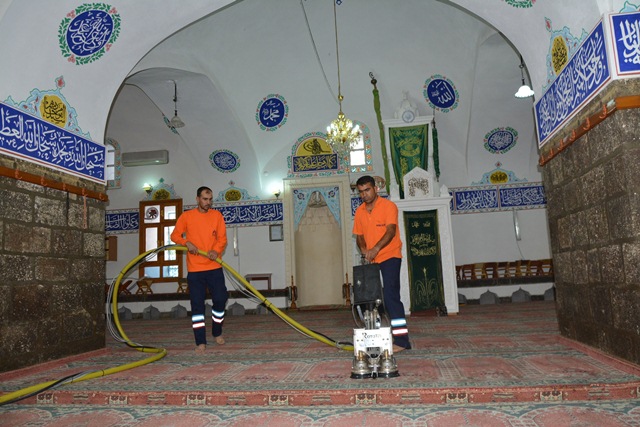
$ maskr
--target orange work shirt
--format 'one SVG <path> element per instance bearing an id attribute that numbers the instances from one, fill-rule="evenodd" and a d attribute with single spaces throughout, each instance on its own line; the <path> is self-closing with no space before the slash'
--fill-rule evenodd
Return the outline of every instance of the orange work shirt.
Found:
<path id="1" fill-rule="evenodd" d="M 171 235 L 171 240 L 179 245 L 186 245 L 187 240 L 191 242 L 200 250 L 207 252 L 213 250 L 217 252 L 220 258 L 227 244 L 226 226 L 224 218 L 220 212 L 214 209 L 210 209 L 205 213 L 200 212 L 195 208 L 182 213 L 177 220 L 176 225 Z M 213 270 L 223 267 L 217 262 L 213 261 L 202 255 L 194 255 L 187 252 L 187 268 L 189 272 L 195 272 Z"/>
<path id="2" fill-rule="evenodd" d="M 401 258 L 402 243 L 400 237 L 400 231 L 398 227 L 398 208 L 394 203 L 382 197 L 378 196 L 371 212 L 367 212 L 365 203 L 361 204 L 356 210 L 354 218 L 353 234 L 358 235 L 363 235 L 368 250 L 377 244 L 385 233 L 388 225 L 394 224 L 396 227 L 396 232 L 389 244 L 380 250 L 374 260 L 377 264 L 392 258 Z"/>

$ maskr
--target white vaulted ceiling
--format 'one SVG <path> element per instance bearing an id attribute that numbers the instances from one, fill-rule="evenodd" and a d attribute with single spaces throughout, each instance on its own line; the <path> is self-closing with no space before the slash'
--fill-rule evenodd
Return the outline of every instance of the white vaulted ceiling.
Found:
<path id="1" fill-rule="evenodd" d="M 224 188 L 229 180 L 259 197 L 269 193 L 268 182 L 286 177 L 288 156 L 294 143 L 307 132 L 323 131 L 338 112 L 336 52 L 332 0 L 241 0 L 196 21 L 165 39 L 146 54 L 129 74 L 115 100 L 105 136 L 117 138 L 125 152 L 177 144 L 185 158 L 191 158 L 202 181 Z M 423 95 L 423 83 L 434 74 L 451 79 L 459 93 L 459 104 L 450 112 L 434 111 L 440 138 L 441 181 L 451 187 L 468 185 L 495 167 L 497 161 L 523 179 L 539 180 L 532 99 L 516 99 L 513 95 L 521 83 L 520 56 L 538 59 L 531 73 L 537 93 L 545 83 L 544 57 L 549 41 L 530 37 L 528 42 L 520 40 L 519 51 L 508 37 L 518 39 L 524 33 L 544 32 L 544 16 L 534 8 L 520 9 L 496 0 L 479 7 L 478 2 L 421 0 L 344 0 L 337 7 L 343 110 L 348 117 L 365 123 L 371 129 L 375 174 L 382 174 L 380 139 L 374 108 L 369 72 L 377 78 L 383 119 L 393 118 L 405 92 L 421 116 L 434 113 Z M 258 103 L 269 94 L 279 94 L 286 99 L 290 115 L 280 130 L 268 132 L 260 128 L 255 116 Z M 491 129 L 510 126 L 518 131 L 518 145 L 504 158 L 484 150 L 483 139 Z M 232 174 L 222 174 L 210 166 L 208 155 L 218 149 L 229 149 L 241 158 L 241 168 Z M 155 117 L 162 113 L 170 119 L 173 115 L 173 79 L 178 83 L 178 113 L 187 125 L 175 136 Z M 158 126 L 151 139 L 144 139 L 140 130 Z M 465 9 L 475 7 L 482 18 Z M 499 13 L 517 17 L 507 21 Z M 594 24 L 599 11 L 592 10 Z M 525 76 L 530 83 L 528 67 Z"/>

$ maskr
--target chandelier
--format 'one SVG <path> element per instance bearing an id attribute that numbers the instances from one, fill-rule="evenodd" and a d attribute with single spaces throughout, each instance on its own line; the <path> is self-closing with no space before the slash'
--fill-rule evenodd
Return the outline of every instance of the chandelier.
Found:
<path id="1" fill-rule="evenodd" d="M 352 148 L 358 141 L 361 134 L 359 126 L 357 124 L 354 126 L 353 122 L 345 116 L 342 110 L 342 102 L 344 98 L 341 93 L 340 69 L 339 54 L 338 35 L 337 24 L 336 1 L 334 0 L 333 3 L 336 46 L 337 73 L 338 79 L 338 94 L 339 112 L 337 118 L 333 120 L 327 128 L 327 142 L 340 157 L 348 161 L 350 152 Z"/>

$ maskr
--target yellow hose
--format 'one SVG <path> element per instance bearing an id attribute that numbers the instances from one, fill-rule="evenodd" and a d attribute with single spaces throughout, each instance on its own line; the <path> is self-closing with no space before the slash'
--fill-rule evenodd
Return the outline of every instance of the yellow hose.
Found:
<path id="1" fill-rule="evenodd" d="M 71 379 L 63 384 L 70 384 L 101 377 L 148 364 L 161 359 L 167 354 L 166 349 L 160 348 L 141 347 L 130 341 L 124 332 L 120 324 L 117 307 L 117 297 L 121 280 L 131 267 L 154 250 L 141 254 L 129 263 L 118 275 L 114 286 L 112 307 L 116 326 L 124 339 L 137 350 L 146 353 L 158 353 L 142 360 L 98 371 L 91 372 L 76 379 Z M 57 380 L 42 383 L 9 393 L 0 396 L 0 404 L 15 400 L 31 394 L 40 390 L 44 390 L 59 382 Z"/>
<path id="2" fill-rule="evenodd" d="M 123 278 L 132 267 L 136 265 L 139 261 L 158 249 L 153 249 L 139 255 L 127 264 L 120 272 L 116 278 L 112 296 L 112 312 L 115 325 L 124 341 L 138 351 L 145 353 L 157 353 L 152 356 L 142 360 L 98 371 L 91 372 L 76 379 L 71 379 L 63 384 L 70 384 L 105 376 L 142 366 L 159 360 L 166 356 L 167 352 L 165 348 L 143 347 L 130 341 L 122 328 L 118 315 L 117 299 L 119 292 L 119 287 Z M 269 301 L 243 277 L 218 257 L 216 260 L 235 277 L 268 308 L 281 318 L 302 332 L 315 339 L 326 344 L 348 351 L 353 351 L 353 345 L 341 345 L 303 326 L 292 319 Z M 35 385 L 13 392 L 5 394 L 0 396 L 0 405 L 48 388 L 59 381 L 50 381 Z M 176 250 L 189 251 L 185 246 L 169 245 L 163 250 Z M 207 256 L 206 251 L 199 251 L 201 255 Z"/>
<path id="3" fill-rule="evenodd" d="M 290 324 L 302 332 L 323 343 L 348 351 L 353 351 L 353 345 L 342 345 L 340 346 L 335 342 L 303 326 L 291 318 L 285 313 L 269 301 L 243 277 L 226 263 L 219 258 L 215 260 L 219 263 L 232 274 L 249 290 L 264 303 L 266 307 L 272 310 L 276 315 Z M 207 253 L 201 252 L 203 254 Z"/>
<path id="4" fill-rule="evenodd" d="M 276 315 L 290 324 L 302 332 L 323 343 L 349 351 L 353 351 L 353 345 L 338 346 L 337 343 L 303 326 L 294 320 L 273 304 L 256 289 L 241 275 L 220 258 L 215 260 L 237 279 L 268 308 L 272 310 Z M 126 272 L 141 259 L 147 256 L 147 255 L 154 250 L 143 253 L 133 260 L 121 271 L 116 280 L 116 285 L 114 292 L 112 306 L 112 311 L 114 314 L 114 321 L 122 337 L 129 342 L 129 340 L 121 327 L 117 313 L 117 297 L 119 284 Z M 173 245 L 165 247 L 165 250 L 177 250 L 188 251 L 187 246 Z M 200 250 L 199 254 L 207 257 L 207 252 Z"/>

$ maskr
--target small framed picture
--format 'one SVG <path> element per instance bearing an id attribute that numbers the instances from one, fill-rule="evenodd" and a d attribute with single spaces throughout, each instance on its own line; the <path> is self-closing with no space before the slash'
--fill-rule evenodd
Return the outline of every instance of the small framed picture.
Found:
<path id="1" fill-rule="evenodd" d="M 269 226 L 269 240 L 272 241 L 282 241 L 283 239 L 283 225 L 281 224 L 274 224 Z"/>

